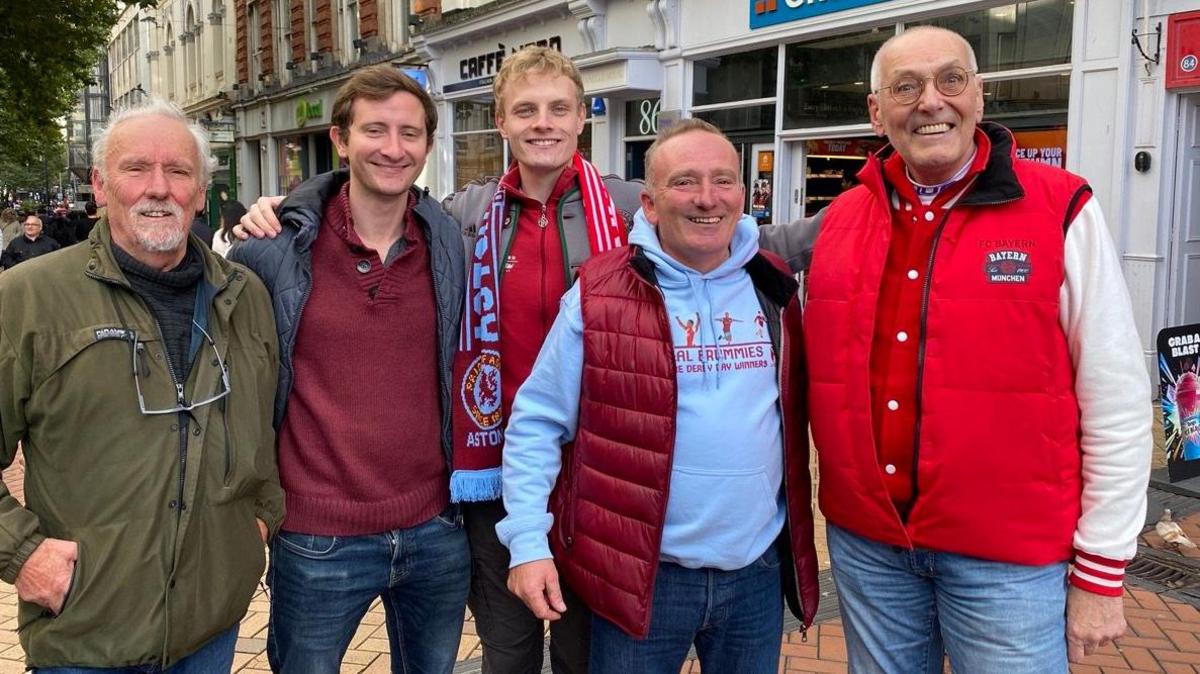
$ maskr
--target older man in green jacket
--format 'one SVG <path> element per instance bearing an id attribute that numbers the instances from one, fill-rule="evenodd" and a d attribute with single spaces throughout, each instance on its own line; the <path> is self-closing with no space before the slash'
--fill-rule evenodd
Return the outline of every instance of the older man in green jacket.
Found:
<path id="1" fill-rule="evenodd" d="M 277 341 L 270 301 L 262 282 L 243 268 L 218 257 L 188 234 L 188 224 L 203 198 L 211 165 L 206 140 L 173 105 L 154 102 L 116 115 L 96 145 L 98 168 L 92 185 L 108 212 L 85 243 L 28 262 L 0 276 L 0 466 L 9 466 L 20 442 L 26 457 L 25 505 L 0 485 L 0 579 L 15 584 L 19 597 L 18 629 L 28 665 L 44 673 L 71 667 L 103 668 L 121 672 L 148 665 L 172 672 L 229 672 L 237 630 L 265 565 L 264 544 L 283 516 L 271 420 L 277 373 Z"/>

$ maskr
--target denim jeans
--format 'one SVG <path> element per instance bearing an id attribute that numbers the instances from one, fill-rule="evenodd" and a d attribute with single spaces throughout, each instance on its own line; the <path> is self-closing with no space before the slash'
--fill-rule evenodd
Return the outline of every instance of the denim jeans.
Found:
<path id="1" fill-rule="evenodd" d="M 1066 563 L 1032 566 L 990 561 L 949 553 L 917 549 L 912 551 L 868 540 L 829 523 L 826 530 L 845 633 L 850 669 L 857 673 L 942 673 L 944 652 L 949 655 L 954 671 L 976 674 L 1010 674 L 1067 672 L 1065 627 Z"/>
<path id="2" fill-rule="evenodd" d="M 462 629 L 469 583 L 470 561 L 467 540 L 459 518 L 448 511 L 420 525 L 371 535 L 336 537 L 281 532 L 272 543 L 268 576 L 271 604 L 267 651 L 272 671 L 288 674 L 335 674 L 363 616 L 376 598 L 382 598 L 390 647 L 392 671 L 410 674 L 449 674 L 454 666 Z"/>
<path id="3" fill-rule="evenodd" d="M 239 625 L 235 625 L 203 644 L 200 648 L 164 670 L 159 665 L 145 665 L 109 668 L 73 667 L 69 666 L 34 669 L 34 674 L 211 674 L 215 672 L 229 672 L 232 668 Z"/>
<path id="4" fill-rule="evenodd" d="M 634 639 L 597 614 L 593 618 L 590 665 L 590 674 L 678 674 L 694 643 L 703 672 L 749 674 L 774 674 L 778 671 L 782 634 L 783 608 L 779 556 L 772 545 L 764 555 L 744 568 L 733 571 L 709 569 L 688 569 L 672 563 L 660 561 L 654 591 L 649 634 L 645 640 Z"/>

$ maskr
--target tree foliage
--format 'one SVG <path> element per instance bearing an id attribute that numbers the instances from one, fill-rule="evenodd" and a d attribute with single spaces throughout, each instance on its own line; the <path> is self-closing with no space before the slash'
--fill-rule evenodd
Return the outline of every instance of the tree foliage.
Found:
<path id="1" fill-rule="evenodd" d="M 94 67 L 107 42 L 110 31 L 124 4 L 136 4 L 147 7 L 155 6 L 157 0 L 138 0 L 134 3 L 122 3 L 118 0 L 0 0 L 0 149 L 6 161 L 18 164 L 41 163 L 41 154 L 55 144 L 61 132 L 56 121 L 70 112 L 79 89 L 92 82 Z"/>

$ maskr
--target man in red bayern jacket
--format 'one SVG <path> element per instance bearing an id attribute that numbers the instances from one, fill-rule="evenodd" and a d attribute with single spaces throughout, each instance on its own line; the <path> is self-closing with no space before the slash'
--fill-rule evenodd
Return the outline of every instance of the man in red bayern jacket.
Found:
<path id="1" fill-rule="evenodd" d="M 954 32 L 922 26 L 885 42 L 874 59 L 868 103 L 873 129 L 891 142 L 858 174 L 862 182 L 830 206 L 813 254 L 806 318 L 812 428 L 821 463 L 820 505 L 829 523 L 829 543 L 853 671 L 940 672 L 945 650 L 957 672 L 1054 672 L 1125 632 L 1121 582 L 1143 521 L 1151 444 L 1149 383 L 1120 266 L 1097 202 L 1082 177 L 1016 158 L 1011 131 L 982 121 L 983 90 L 971 46 Z"/>

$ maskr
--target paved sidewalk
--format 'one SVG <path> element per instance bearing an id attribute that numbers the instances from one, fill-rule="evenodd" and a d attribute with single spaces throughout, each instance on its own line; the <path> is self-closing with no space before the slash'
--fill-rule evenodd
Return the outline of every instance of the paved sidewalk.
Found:
<path id="1" fill-rule="evenodd" d="M 1135 587 L 1126 591 L 1125 601 L 1130 629 L 1126 637 L 1070 670 L 1076 674 L 1104 674 L 1136 672 L 1155 672 L 1200 674 L 1200 611 L 1191 605 Z M 840 619 L 835 618 L 820 622 L 809 630 L 806 643 L 797 630 L 784 635 L 779 672 L 847 672 L 846 647 Z M 376 601 L 362 622 L 340 669 L 344 673 L 380 674 L 390 672 L 387 637 L 382 606 Z M 265 651 L 268 621 L 268 602 L 260 589 L 241 623 L 233 672 L 269 672 Z M 10 585 L 0 583 L 0 674 L 24 672 L 23 654 L 16 638 L 16 593 Z M 479 671 L 480 645 L 469 613 L 459 649 L 457 673 L 467 674 Z M 23 464 L 18 460 L 2 475 L 11 492 L 23 501 Z M 1190 537 L 1200 542 L 1200 512 L 1195 512 L 1181 521 Z M 818 552 L 822 569 L 828 568 L 823 519 L 817 519 Z M 1154 533 L 1143 536 L 1143 542 L 1155 548 L 1162 545 Z M 701 672 L 697 662 L 688 662 L 682 670 L 685 674 Z M 1200 555 L 1197 551 L 1184 551 L 1190 555 Z"/>

